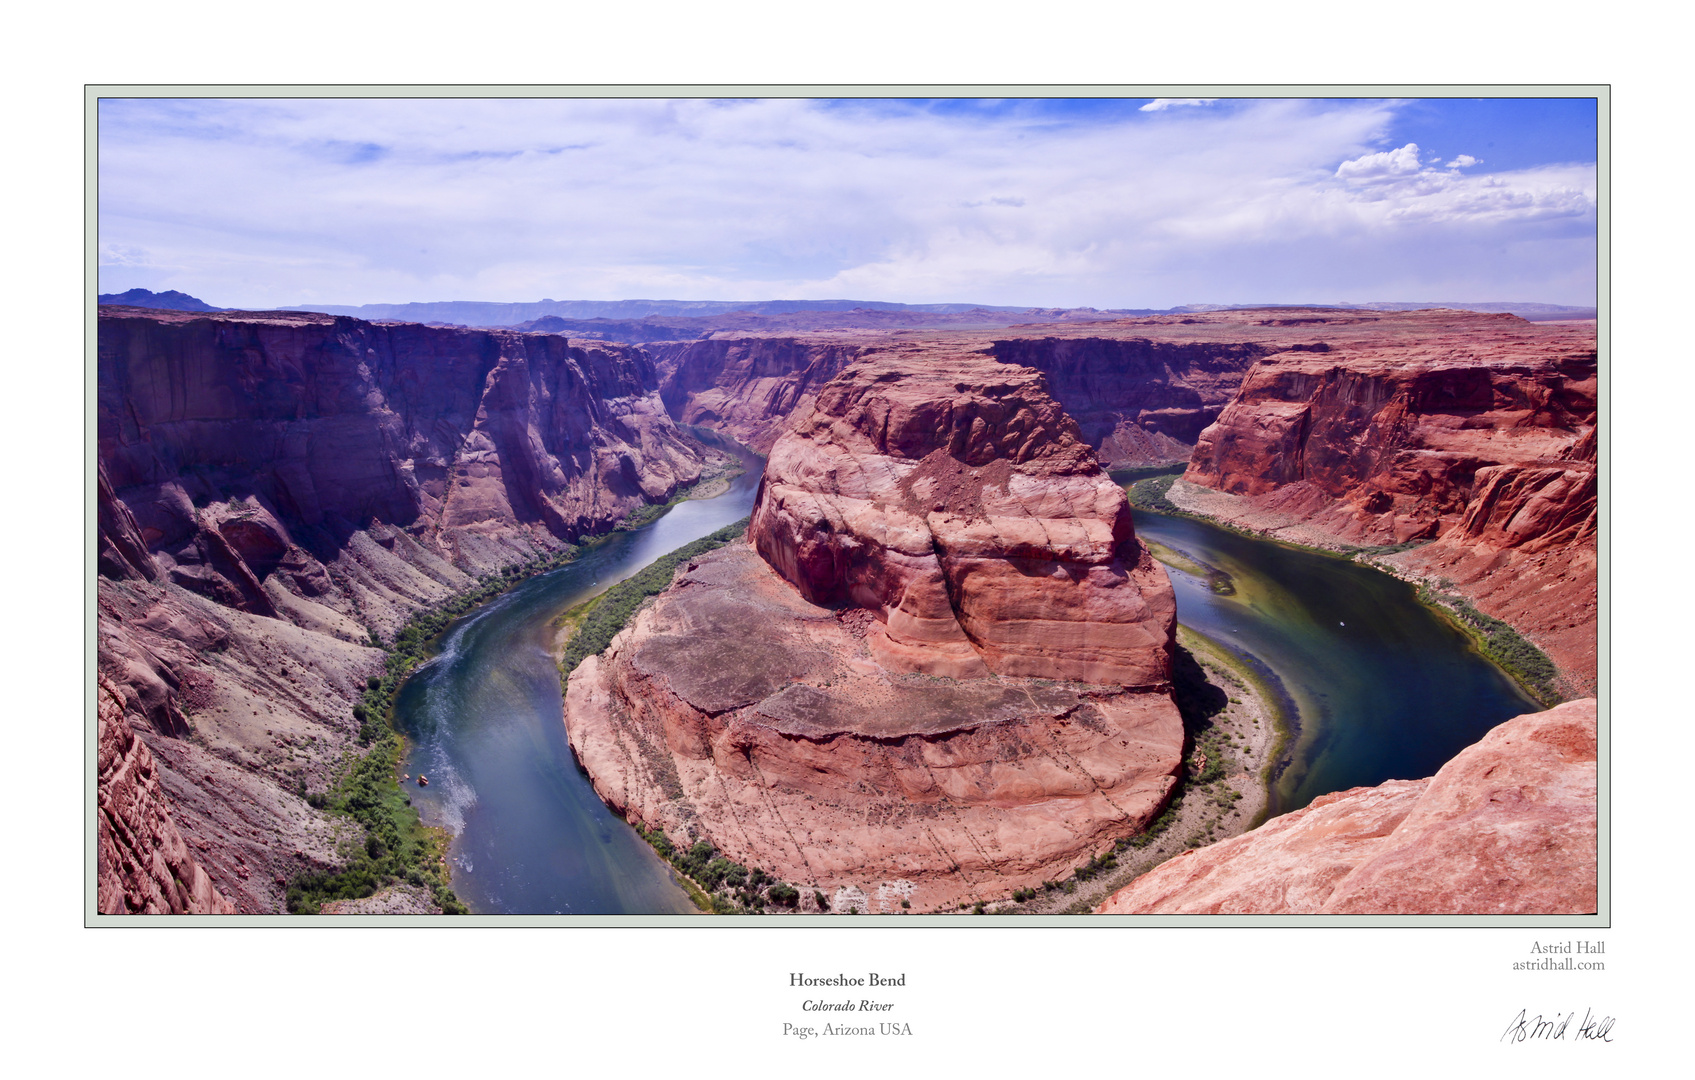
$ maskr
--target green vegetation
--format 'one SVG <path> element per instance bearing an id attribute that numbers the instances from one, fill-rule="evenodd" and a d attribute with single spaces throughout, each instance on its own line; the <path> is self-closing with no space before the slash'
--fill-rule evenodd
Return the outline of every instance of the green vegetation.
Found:
<path id="1" fill-rule="evenodd" d="M 1232 576 L 1227 572 L 1200 561 L 1187 553 L 1146 537 L 1141 537 L 1141 541 L 1155 559 L 1174 569 L 1206 580 L 1210 591 L 1216 595 L 1230 596 L 1236 593 Z"/>
<path id="2" fill-rule="evenodd" d="M 1121 486 L 1149 478 L 1170 477 L 1174 479 L 1182 475 L 1187 470 L 1187 461 L 1153 465 L 1120 467 L 1107 470 L 1109 477 Z"/>
<path id="3" fill-rule="evenodd" d="M 350 858 L 344 868 L 333 873 L 308 873 L 295 878 L 286 888 L 287 911 L 296 914 L 317 914 L 326 901 L 361 899 L 398 880 L 427 888 L 438 906 L 447 914 L 469 913 L 450 888 L 442 861 L 447 841 L 441 831 L 424 826 L 395 778 L 395 771 L 404 749 L 400 736 L 391 732 L 378 739 L 364 756 L 356 759 L 336 787 L 312 800 L 313 804 L 358 822 L 366 829 L 365 845 L 343 853 Z"/>
<path id="4" fill-rule="evenodd" d="M 1127 490 L 1128 497 L 1133 507 L 1176 516 L 1188 516 L 1187 512 L 1168 500 L 1169 491 L 1180 474 L 1172 474 L 1143 480 L 1131 485 Z"/>
<path id="5" fill-rule="evenodd" d="M 383 676 L 371 676 L 351 715 L 359 723 L 358 742 L 367 751 L 350 759 L 337 782 L 326 791 L 303 793 L 311 806 L 355 821 L 365 829 L 365 845 L 342 852 L 348 863 L 337 872 L 302 874 L 290 882 L 285 893 L 290 913 L 317 914 L 325 902 L 364 898 L 399 880 L 428 888 L 437 904 L 448 914 L 469 913 L 449 886 L 443 861 L 447 840 L 441 831 L 424 826 L 396 776 L 404 753 L 404 738 L 394 729 L 393 704 L 402 682 L 428 657 L 429 643 L 454 620 L 531 576 L 562 566 L 574 559 L 580 549 L 569 546 L 489 574 L 434 608 L 416 613 L 387 645 L 371 630 L 371 647 L 386 648 Z"/>
<path id="6" fill-rule="evenodd" d="M 625 625 L 644 601 L 668 587 L 679 564 L 702 553 L 721 547 L 744 534 L 749 520 L 743 519 L 665 555 L 632 577 L 611 587 L 583 614 L 581 623 L 567 644 L 560 666 L 562 674 L 568 675 L 582 660 L 603 650 Z"/>
<path id="7" fill-rule="evenodd" d="M 791 910 L 797 907 L 801 895 L 799 889 L 757 868 L 750 869 L 722 856 L 706 841 L 698 841 L 685 851 L 677 848 L 661 830 L 637 825 L 637 832 L 685 878 L 685 887 L 700 910 L 716 914 L 757 914 L 770 907 Z M 822 911 L 827 903 L 821 892 L 815 892 L 818 904 Z"/>
<path id="8" fill-rule="evenodd" d="M 424 826 L 396 776 L 406 747 L 394 725 L 393 704 L 403 681 L 430 656 L 430 643 L 455 620 L 530 577 L 568 564 L 582 552 L 577 544 L 478 577 L 476 583 L 429 610 L 417 612 L 387 644 L 374 630 L 368 632 L 371 647 L 387 649 L 382 676 L 371 676 L 351 715 L 359 724 L 358 743 L 366 752 L 350 758 L 337 782 L 325 792 L 300 792 L 313 807 L 353 820 L 365 829 L 365 844 L 342 852 L 348 863 L 335 873 L 300 874 L 286 888 L 287 908 L 293 914 L 317 914 L 325 902 L 363 898 L 398 880 L 427 888 L 446 914 L 469 913 L 449 887 L 444 862 L 448 838 L 439 830 Z M 745 530 L 746 519 L 667 556 L 611 592 L 636 584 L 637 590 L 660 576 L 662 584 L 636 597 L 630 608 L 669 583 L 677 562 L 727 542 Z M 749 896 L 762 892 L 772 879 L 730 864 L 721 868 L 725 881 L 740 875 L 733 884 Z M 630 517 L 645 524 L 693 493 L 691 488 L 664 505 L 641 508 Z M 692 887 L 690 892 L 722 909 L 729 901 Z M 596 627 L 622 608 L 621 602 L 613 603 Z M 606 636 L 607 642 L 628 617 L 628 610 Z"/>
<path id="9" fill-rule="evenodd" d="M 1429 542 L 1428 540 L 1411 540 L 1395 544 L 1374 546 L 1344 546 L 1339 549 L 1342 554 L 1355 561 L 1365 560 L 1376 557 L 1396 554 L 1417 548 Z"/>
<path id="10" fill-rule="evenodd" d="M 1442 590 L 1443 581 L 1435 588 L 1420 584 L 1418 591 L 1420 601 L 1449 615 L 1476 643 L 1483 654 L 1511 675 L 1536 700 L 1544 706 L 1556 705 L 1563 699 L 1554 684 L 1558 671 L 1548 657 L 1507 623 L 1481 612 L 1462 595 Z"/>

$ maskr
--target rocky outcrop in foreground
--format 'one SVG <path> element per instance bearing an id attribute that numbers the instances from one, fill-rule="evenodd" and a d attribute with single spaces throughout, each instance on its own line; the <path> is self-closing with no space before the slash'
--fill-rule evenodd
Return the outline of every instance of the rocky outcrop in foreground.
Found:
<path id="1" fill-rule="evenodd" d="M 746 545 L 738 544 L 700 557 L 599 656 L 587 658 L 569 679 L 564 713 L 571 745 L 603 801 L 630 821 L 661 829 L 682 847 L 703 838 L 734 860 L 828 896 L 835 911 L 941 910 L 1053 881 L 1147 823 L 1173 787 L 1184 734 L 1169 695 L 1039 679 L 988 678 L 963 681 L 890 671 L 877 662 L 863 637 L 872 618 L 862 609 L 833 610 L 806 602 Z"/>
<path id="2" fill-rule="evenodd" d="M 1427 780 L 1399 781 L 1331 794 L 1246 834 L 1172 859 L 1118 892 L 1098 910 L 1104 914 L 1577 914 L 1597 911 L 1596 702 L 1590 698 L 1503 722 Z"/>
<path id="3" fill-rule="evenodd" d="M 1036 372 L 970 356 L 912 364 L 886 359 L 852 365 L 819 392 L 814 412 L 774 445 L 745 543 L 698 558 L 600 656 L 587 659 L 569 678 L 565 709 L 569 740 L 603 800 L 630 820 L 664 830 L 675 844 L 705 839 L 735 860 L 829 896 L 833 911 L 940 910 L 1053 881 L 1148 823 L 1174 787 L 1184 732 L 1168 690 L 1175 611 L 1170 582 L 1135 538 L 1124 493 L 1105 476 Z"/>

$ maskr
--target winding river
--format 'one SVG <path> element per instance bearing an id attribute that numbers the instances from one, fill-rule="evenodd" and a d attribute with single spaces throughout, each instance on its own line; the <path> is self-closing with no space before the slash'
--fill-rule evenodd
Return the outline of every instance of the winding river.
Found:
<path id="1" fill-rule="evenodd" d="M 749 514 L 760 476 L 752 470 L 732 480 L 730 490 L 717 498 L 680 503 L 649 527 L 605 539 L 567 566 L 528 580 L 452 625 L 438 642 L 440 653 L 410 678 L 400 692 L 396 713 L 411 743 L 407 772 L 427 775 L 429 787 L 408 789 L 426 823 L 447 828 L 455 835 L 449 853 L 454 891 L 478 914 L 543 914 L 694 913 L 696 909 L 665 864 L 633 829 L 606 808 L 575 764 L 564 733 L 560 679 L 552 654 L 555 617 L 667 553 Z"/>
<path id="2" fill-rule="evenodd" d="M 1319 795 L 1389 780 L 1425 778 L 1501 721 L 1541 708 L 1473 647 L 1463 633 L 1419 603 L 1411 585 L 1383 573 L 1345 560 L 1244 536 L 1203 522 L 1138 510 L 1135 515 L 1137 532 L 1231 576 L 1234 595 L 1217 595 L 1201 577 L 1168 568 L 1177 596 L 1179 621 L 1235 651 L 1251 655 L 1276 672 L 1296 707 L 1298 733 L 1272 791 L 1271 815 L 1302 808 Z"/>
<path id="3" fill-rule="evenodd" d="M 757 487 L 758 473 L 750 470 L 718 498 L 681 503 L 649 527 L 602 541 L 569 566 L 533 578 L 453 625 L 438 643 L 440 652 L 402 688 L 396 712 L 412 743 L 407 771 L 429 776 L 429 787 L 410 791 L 426 821 L 451 829 L 453 886 L 474 912 L 505 914 L 689 913 L 695 910 L 668 868 L 629 826 L 606 810 L 574 763 L 563 730 L 561 690 L 552 652 L 556 616 L 677 547 L 747 515 Z M 1231 648 L 1249 654 L 1277 673 L 1298 711 L 1298 734 L 1272 792 L 1273 814 L 1300 808 L 1322 793 L 1391 779 L 1426 777 L 1495 724 L 1537 707 L 1454 629 L 1419 604 L 1407 584 L 1355 564 L 1246 537 L 1197 521 L 1137 511 L 1138 532 L 1232 576 L 1235 595 L 1217 596 L 1200 577 L 1172 570 L 1181 622 Z"/>

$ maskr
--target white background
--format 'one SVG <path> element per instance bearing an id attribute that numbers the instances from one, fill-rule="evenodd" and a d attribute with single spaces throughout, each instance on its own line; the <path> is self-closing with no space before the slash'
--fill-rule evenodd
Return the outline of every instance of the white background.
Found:
<path id="1" fill-rule="evenodd" d="M 3 779 L 10 816 L 5 853 L 9 1072 L 320 1077 L 358 1074 L 683 1076 L 1219 1073 L 1244 1069 L 1273 1076 L 1339 1068 L 1389 1075 L 1663 1073 L 1682 1044 L 1688 1006 L 1686 768 L 1690 747 L 1683 553 L 1688 505 L 1677 469 L 1691 420 L 1686 333 L 1689 159 L 1678 86 L 1684 32 L 1571 5 L 1543 4 L 1498 15 L 1478 4 L 1174 6 L 878 3 L 848 5 L 648 3 L 632 14 L 516 4 L 365 6 L 311 2 L 249 10 L 223 4 L 39 6 L 9 17 L 7 199 L 6 529 L 8 705 Z M 89 930 L 83 928 L 82 151 L 84 82 L 734 83 L 1476 82 L 1613 84 L 1613 930 L 1602 931 L 996 929 L 767 931 L 717 925 L 703 930 Z M 789 971 L 906 972 L 897 1015 L 918 1033 L 911 1039 L 785 1041 L 780 1024 L 799 1015 Z M 1518 1010 L 1616 1015 L 1611 1045 L 1503 1046 L 1498 1037 Z M 1512 973 L 1534 939 L 1604 938 L 1606 973 Z"/>

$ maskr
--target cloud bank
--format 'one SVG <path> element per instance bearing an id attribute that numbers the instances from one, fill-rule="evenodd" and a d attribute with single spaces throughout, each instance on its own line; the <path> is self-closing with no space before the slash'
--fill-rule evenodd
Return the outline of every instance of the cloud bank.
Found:
<path id="1" fill-rule="evenodd" d="M 985 104 L 864 101 L 530 99 L 524 100 L 362 100 L 112 101 L 102 104 L 100 134 L 101 289 L 177 288 L 225 307 L 455 299 L 826 298 L 1144 307 L 1200 302 L 1420 299 L 1594 302 L 1595 165 L 1565 162 L 1493 174 L 1453 146 L 1448 167 L 1422 160 L 1416 143 L 1383 150 L 1400 106 L 1394 102 L 1257 101 L 1116 103 L 1072 110 L 1040 101 Z"/>

